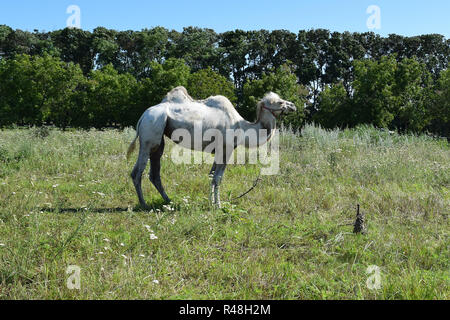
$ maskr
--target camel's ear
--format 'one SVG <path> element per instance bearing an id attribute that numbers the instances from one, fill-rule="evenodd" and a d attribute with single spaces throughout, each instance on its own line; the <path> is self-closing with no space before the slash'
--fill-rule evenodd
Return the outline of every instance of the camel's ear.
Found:
<path id="1" fill-rule="evenodd" d="M 262 101 L 260 101 L 257 103 L 256 114 L 257 121 L 259 121 L 262 108 L 266 107 L 265 106 L 264 102 Z"/>

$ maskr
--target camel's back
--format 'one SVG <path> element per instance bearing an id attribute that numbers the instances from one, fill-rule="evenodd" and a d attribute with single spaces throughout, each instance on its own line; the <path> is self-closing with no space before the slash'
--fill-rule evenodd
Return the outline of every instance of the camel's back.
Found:
<path id="1" fill-rule="evenodd" d="M 239 120 L 240 116 L 228 98 L 220 95 L 210 97 L 204 100 L 194 100 L 183 86 L 173 88 L 160 103 L 168 107 L 167 111 L 170 118 L 174 119 L 199 120 L 204 120 L 208 121 L 215 118 L 233 122 Z"/>

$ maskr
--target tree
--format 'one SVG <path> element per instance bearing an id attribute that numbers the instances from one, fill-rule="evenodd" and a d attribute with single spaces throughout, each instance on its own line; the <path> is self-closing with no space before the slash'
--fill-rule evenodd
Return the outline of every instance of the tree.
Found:
<path id="1" fill-rule="evenodd" d="M 170 52 L 170 56 L 176 58 L 183 59 L 186 63 L 194 72 L 209 67 L 216 68 L 218 59 L 217 49 L 218 35 L 211 29 L 203 29 L 196 27 L 188 27 L 183 29 L 183 32 L 176 37 L 173 38 L 173 44 Z"/>
<path id="2" fill-rule="evenodd" d="M 50 53 L 54 55 L 58 54 L 58 53 L 52 42 L 48 33 L 40 33 L 36 31 L 32 33 L 18 29 L 14 30 L 4 25 L 0 25 L 0 57 L 9 58 L 14 58 L 14 56 L 18 54 L 39 55 L 46 53 Z"/>
<path id="3" fill-rule="evenodd" d="M 246 32 L 242 30 L 236 30 L 223 33 L 220 35 L 219 44 L 221 59 L 221 63 L 219 67 L 219 72 L 226 77 L 232 79 L 239 95 L 246 80 L 246 75 L 245 70 L 247 66 L 247 61 L 248 45 Z"/>
<path id="4" fill-rule="evenodd" d="M 431 94 L 432 99 L 430 102 L 430 125 L 426 128 L 432 131 L 445 137 L 450 138 L 450 68 L 445 70 L 441 71 L 440 76 L 436 85 L 434 86 L 432 96 Z"/>
<path id="5" fill-rule="evenodd" d="M 319 98 L 319 110 L 313 119 L 326 127 L 334 127 L 355 126 L 359 124 L 372 124 L 378 127 L 385 127 L 396 128 L 402 131 L 412 131 L 419 132 L 428 124 L 430 116 L 427 107 L 430 101 L 431 75 L 426 69 L 425 64 L 421 63 L 414 58 L 410 59 L 406 58 L 398 62 L 395 55 L 382 57 L 379 61 L 368 59 L 354 61 L 354 80 L 351 84 L 352 90 L 350 94 L 341 81 L 332 85 L 321 92 Z"/>
<path id="6" fill-rule="evenodd" d="M 149 77 L 142 80 L 140 83 L 139 91 L 137 99 L 139 100 L 138 105 L 138 112 L 142 112 L 146 109 L 161 102 L 164 97 L 169 91 L 178 86 L 187 86 L 190 73 L 190 68 L 185 64 L 184 60 L 180 59 L 170 58 L 162 64 L 152 61 L 149 73 Z"/>
<path id="7" fill-rule="evenodd" d="M 13 32 L 12 28 L 9 27 L 5 25 L 0 25 L 0 59 L 7 55 L 7 48 L 6 41 L 10 33 L 11 34 Z"/>
<path id="8" fill-rule="evenodd" d="M 119 46 L 116 41 L 117 31 L 104 28 L 105 27 L 99 27 L 94 29 L 92 37 L 92 43 L 94 54 L 96 57 L 95 63 L 98 68 L 102 68 L 111 63 L 118 71 L 119 63 L 118 57 L 119 53 Z"/>
<path id="9" fill-rule="evenodd" d="M 430 105 L 432 86 L 431 75 L 424 63 L 420 63 L 415 57 L 410 59 L 406 58 L 397 63 L 397 67 L 395 73 L 395 84 L 393 88 L 393 93 L 396 105 L 395 108 L 394 118 L 390 126 L 398 129 L 402 131 L 409 131 L 420 132 L 430 123 L 430 114 L 429 109 Z"/>
<path id="10" fill-rule="evenodd" d="M 43 123 L 42 106 L 43 102 L 42 95 L 33 79 L 35 71 L 33 67 L 33 63 L 30 56 L 25 54 L 19 55 L 12 59 L 1 60 L 0 65 L 0 97 L 0 125 L 3 126 L 12 124 L 31 125 Z"/>
<path id="11" fill-rule="evenodd" d="M 166 58 L 168 58 L 169 32 L 168 30 L 162 27 L 156 27 L 152 29 L 145 29 L 137 33 L 136 42 L 136 49 L 138 54 L 137 58 L 139 59 L 137 66 L 138 70 L 137 71 L 138 78 L 143 78 L 148 76 L 152 62 L 163 63 Z"/>
<path id="12" fill-rule="evenodd" d="M 236 103 L 237 99 L 235 95 L 234 90 L 233 84 L 224 77 L 217 73 L 212 70 L 211 68 L 207 68 L 196 72 L 190 75 L 188 80 L 187 89 L 189 93 L 193 98 L 198 99 L 205 99 L 209 97 L 209 96 L 220 95 L 226 96 L 232 103 Z"/>
<path id="13" fill-rule="evenodd" d="M 76 105 L 76 97 L 79 93 L 85 81 L 85 78 L 79 65 L 74 64 L 73 62 L 65 63 L 58 58 L 45 55 L 42 57 L 34 57 L 35 80 L 38 85 L 38 91 L 42 93 L 42 97 L 44 100 L 42 105 L 43 119 L 46 123 L 51 123 L 59 127 L 64 129 L 75 124 L 84 118 L 82 106 Z"/>
<path id="14" fill-rule="evenodd" d="M 83 76 L 79 67 L 72 63 L 66 64 L 58 58 L 46 54 L 42 56 L 32 56 L 21 54 L 12 59 L 2 60 L 0 66 L 0 94 L 2 98 L 0 105 L 0 125 L 6 125 L 14 123 L 25 125 L 38 125 L 44 122 L 52 122 L 63 128 L 71 124 L 72 117 L 77 117 L 78 110 L 74 110 L 74 106 L 71 102 L 79 84 L 83 81 Z"/>
<path id="15" fill-rule="evenodd" d="M 354 107 L 353 112 L 355 112 L 354 123 L 349 124 L 353 126 L 360 123 L 373 124 L 374 126 L 387 128 L 393 119 L 396 111 L 396 107 L 393 92 L 393 88 L 395 84 L 395 74 L 397 62 L 394 56 L 384 56 L 378 61 L 369 59 L 365 60 L 358 60 L 354 62 L 355 74 L 355 81 L 353 82 L 354 96 L 353 94 Z"/>
<path id="16" fill-rule="evenodd" d="M 313 116 L 312 120 L 326 128 L 344 127 L 356 124 L 358 120 L 354 118 L 358 115 L 353 110 L 352 100 L 348 95 L 345 87 L 342 82 L 340 82 L 326 87 L 319 95 L 319 111 Z"/>
<path id="17" fill-rule="evenodd" d="M 137 80 L 129 73 L 120 74 L 114 69 L 112 65 L 107 65 L 101 69 L 92 71 L 89 78 L 88 93 L 88 104 L 85 111 L 89 114 L 90 125 L 99 128 L 110 126 L 122 126 L 130 125 L 131 119 L 135 120 L 136 115 L 133 112 L 134 107 L 138 90 Z"/>
<path id="18" fill-rule="evenodd" d="M 55 31 L 51 33 L 51 36 L 54 46 L 59 50 L 61 59 L 66 62 L 72 62 L 79 65 L 86 76 L 93 68 L 94 64 L 94 51 L 92 43 L 92 33 L 76 28 L 66 28 L 64 29 Z"/>
<path id="19" fill-rule="evenodd" d="M 287 116 L 283 119 L 284 124 L 298 128 L 304 123 L 304 111 L 303 107 L 305 102 L 306 92 L 305 88 L 298 84 L 296 76 L 292 71 L 292 66 L 285 64 L 276 69 L 270 73 L 264 73 L 260 80 L 247 81 L 243 88 L 244 100 L 243 105 L 238 108 L 239 113 L 247 120 L 254 120 L 256 116 L 256 104 L 266 93 L 271 91 L 279 94 L 281 98 L 293 102 L 297 107 L 297 111 Z"/>

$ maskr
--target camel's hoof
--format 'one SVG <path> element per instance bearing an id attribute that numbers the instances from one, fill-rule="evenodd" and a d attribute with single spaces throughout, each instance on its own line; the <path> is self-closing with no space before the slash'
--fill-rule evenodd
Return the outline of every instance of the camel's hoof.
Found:
<path id="1" fill-rule="evenodd" d="M 142 210 L 146 211 L 150 211 L 151 208 L 146 204 L 144 204 L 140 203 L 139 205 Z"/>

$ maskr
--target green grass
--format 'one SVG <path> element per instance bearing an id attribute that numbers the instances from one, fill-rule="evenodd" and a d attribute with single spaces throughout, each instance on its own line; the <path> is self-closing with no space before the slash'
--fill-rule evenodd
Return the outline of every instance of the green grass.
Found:
<path id="1" fill-rule="evenodd" d="M 231 165 L 226 171 L 222 186 L 223 209 L 213 210 L 208 201 L 210 165 L 175 165 L 168 157 L 172 144 L 168 143 L 162 167 L 163 182 L 173 201 L 172 206 L 164 206 L 160 197 L 145 175 L 143 186 L 146 199 L 154 208 L 149 212 L 140 210 L 129 174 L 137 154 L 127 163 L 124 152 L 135 135 L 133 130 L 115 131 L 64 132 L 55 130 L 19 129 L 0 131 L 0 299 L 369 299 L 449 299 L 449 265 L 450 149 L 447 142 L 422 136 L 392 134 L 365 127 L 342 131 L 328 131 L 308 125 L 301 135 L 286 131 L 281 135 L 280 174 L 263 177 L 258 186 L 247 195 L 233 203 L 226 201 L 247 190 L 259 174 L 259 165 Z M 347 224 L 355 219 L 355 206 L 359 203 L 366 216 L 368 231 L 367 235 L 355 235 Z M 81 290 L 68 290 L 66 269 L 70 264 L 81 267 Z M 380 267 L 381 288 L 373 291 L 366 286 L 366 268 L 371 265 Z M 150 228 L 158 239 L 152 239 Z"/>

